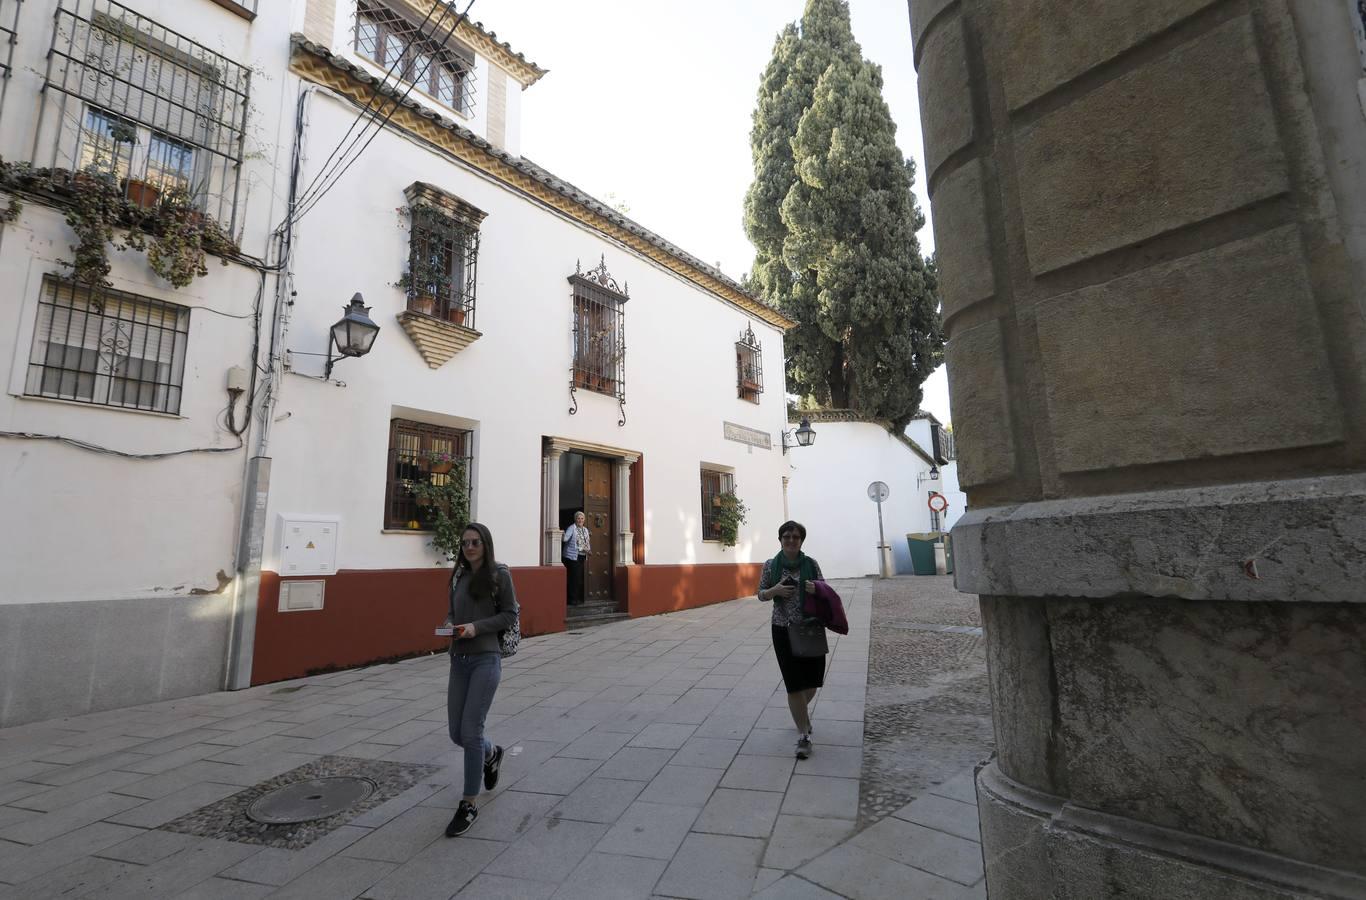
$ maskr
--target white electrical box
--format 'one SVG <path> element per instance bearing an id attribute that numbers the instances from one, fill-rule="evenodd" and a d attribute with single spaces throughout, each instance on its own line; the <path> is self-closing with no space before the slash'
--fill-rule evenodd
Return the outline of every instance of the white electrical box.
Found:
<path id="1" fill-rule="evenodd" d="M 323 609 L 324 591 L 325 582 L 319 581 L 285 581 L 280 583 L 280 587 L 278 612 L 314 611 Z"/>
<path id="2" fill-rule="evenodd" d="M 280 575 L 284 577 L 306 575 L 329 575 L 336 573 L 336 555 L 339 520 L 313 517 L 282 516 L 280 526 Z"/>

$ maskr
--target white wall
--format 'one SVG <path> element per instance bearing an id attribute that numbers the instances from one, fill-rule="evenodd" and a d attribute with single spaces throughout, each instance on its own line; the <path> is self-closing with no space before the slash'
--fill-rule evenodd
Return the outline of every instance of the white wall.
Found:
<path id="1" fill-rule="evenodd" d="M 233 573 L 240 487 L 246 450 L 139 461 L 98 454 L 54 441 L 0 438 L 0 604 L 182 596 L 220 589 L 219 572 Z M 231 366 L 251 367 L 253 303 L 259 281 L 255 271 L 210 260 L 208 276 L 178 290 L 151 273 L 143 253 L 111 251 L 113 287 L 191 308 L 181 407 L 177 416 L 23 396 L 43 275 L 65 273 L 74 237 L 60 212 L 29 200 L 17 222 L 0 226 L 0 283 L 7 287 L 0 313 L 0 430 L 60 436 L 130 453 L 155 453 L 193 448 L 232 447 L 238 442 L 219 423 L 227 404 L 225 373 Z M 280 88 L 288 51 L 288 7 L 267 2 L 253 24 L 211 3 L 164 0 L 125 0 L 132 8 L 263 74 L 254 78 L 243 188 L 243 250 L 262 255 L 273 216 L 272 188 L 279 165 Z M 27 3 L 23 4 L 13 71 L 0 120 L 0 153 L 7 161 L 31 158 L 46 54 L 52 39 L 53 3 Z M 36 163 L 47 166 L 52 148 L 45 147 Z"/>
<path id="2" fill-rule="evenodd" d="M 438 563 L 425 535 L 382 533 L 388 422 L 402 408 L 404 417 L 463 424 L 476 430 L 474 514 L 494 530 L 499 557 L 514 565 L 535 565 L 540 559 L 541 437 L 551 434 L 644 453 L 647 564 L 752 561 L 770 555 L 782 513 L 781 479 L 785 469 L 777 437 L 785 419 L 780 332 L 628 250 L 423 146 L 386 132 L 347 177 L 301 224 L 294 279 L 299 292 L 286 345 L 296 351 L 324 352 L 328 330 L 353 292 L 362 291 L 382 332 L 368 357 L 340 362 L 333 375 L 347 382 L 345 389 L 294 374 L 284 382 L 269 454 L 274 458 L 265 568 L 278 568 L 273 530 L 279 513 L 339 516 L 339 567 L 373 569 L 425 566 Z M 405 205 L 403 189 L 414 181 L 428 182 L 488 212 L 481 229 L 476 320 L 481 338 L 436 371 L 429 369 L 395 319 L 406 303 L 397 282 L 406 265 L 408 232 L 396 208 Z M 616 400 L 580 389 L 577 415 L 569 415 L 571 290 L 567 280 L 577 261 L 594 268 L 605 253 L 608 270 L 631 290 L 626 309 L 626 420 L 619 428 Z M 735 549 L 700 540 L 700 465 L 705 462 L 734 468 L 738 494 L 752 510 Z M 320 90 L 310 101 L 309 162 L 317 166 L 354 116 L 354 108 Z M 734 343 L 749 322 L 763 341 L 766 391 L 759 406 L 736 398 Z M 723 420 L 763 430 L 772 436 L 773 448 L 765 451 L 722 439 Z M 321 360 L 299 356 L 299 370 L 319 373 Z"/>
<path id="3" fill-rule="evenodd" d="M 925 482 L 922 486 L 927 490 L 934 490 L 944 496 L 949 505 L 942 518 L 943 530 L 948 531 L 965 510 L 967 498 L 958 486 L 956 461 L 950 461 L 947 465 L 939 466 L 941 478 L 935 482 Z M 933 426 L 930 420 L 925 418 L 911 420 L 904 432 L 929 454 L 933 454 L 933 447 L 931 431 Z"/>
<path id="4" fill-rule="evenodd" d="M 877 424 L 857 422 L 813 422 L 817 435 L 812 446 L 792 448 L 788 455 L 791 465 L 789 504 L 791 516 L 809 529 L 804 549 L 818 560 L 826 577 L 856 577 L 878 573 L 878 506 L 867 497 L 867 486 L 874 481 L 883 481 L 890 487 L 890 496 L 882 505 L 884 536 L 892 549 L 898 574 L 912 572 L 905 533 L 927 531 L 931 523 L 926 498 L 942 482 L 917 481 L 917 475 L 928 475 L 930 464 Z M 776 553 L 776 528 L 768 540 Z"/>

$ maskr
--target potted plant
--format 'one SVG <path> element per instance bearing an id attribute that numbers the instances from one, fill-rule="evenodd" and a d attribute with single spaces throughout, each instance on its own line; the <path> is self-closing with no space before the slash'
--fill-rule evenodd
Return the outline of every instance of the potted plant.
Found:
<path id="1" fill-rule="evenodd" d="M 463 326 L 466 318 L 466 310 L 462 304 L 454 304 L 449 309 L 447 315 L 447 320 L 453 324 Z"/>
<path id="2" fill-rule="evenodd" d="M 718 528 L 720 544 L 724 547 L 733 547 L 737 543 L 739 526 L 745 523 L 748 511 L 747 507 L 732 489 L 718 495 L 716 499 L 719 503 L 713 515 L 713 520 Z"/>
<path id="3" fill-rule="evenodd" d="M 444 475 L 450 472 L 454 466 L 456 461 L 456 457 L 449 453 L 442 451 L 433 451 L 427 455 L 428 469 L 431 474 Z"/>
<path id="4" fill-rule="evenodd" d="M 415 481 L 407 488 L 419 502 L 425 497 L 428 501 L 429 520 L 432 533 L 431 545 L 449 560 L 455 560 L 459 554 L 461 534 L 470 520 L 469 501 L 465 460 L 455 459 L 450 473 L 438 483 L 427 481 Z"/>
<path id="5" fill-rule="evenodd" d="M 158 206 L 161 195 L 160 188 L 142 179 L 127 178 L 122 182 L 123 193 L 130 203 L 142 209 L 151 209 Z"/>

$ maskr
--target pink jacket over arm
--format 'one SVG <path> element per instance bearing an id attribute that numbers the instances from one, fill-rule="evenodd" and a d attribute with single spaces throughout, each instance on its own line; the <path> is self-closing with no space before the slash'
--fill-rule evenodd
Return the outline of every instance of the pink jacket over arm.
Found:
<path id="1" fill-rule="evenodd" d="M 846 615 L 839 595 L 827 582 L 814 580 L 815 593 L 807 596 L 803 604 L 804 614 L 820 619 L 826 627 L 840 635 L 847 635 L 849 631 Z"/>

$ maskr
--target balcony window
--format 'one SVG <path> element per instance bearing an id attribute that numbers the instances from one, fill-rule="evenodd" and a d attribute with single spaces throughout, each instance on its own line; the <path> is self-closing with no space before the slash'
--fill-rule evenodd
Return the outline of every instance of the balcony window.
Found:
<path id="1" fill-rule="evenodd" d="M 762 354 L 761 345 L 754 333 L 751 326 L 747 326 L 735 345 L 737 386 L 737 395 L 740 399 L 757 404 L 763 391 Z"/>
<path id="2" fill-rule="evenodd" d="M 36 164 L 106 178 L 121 186 L 130 201 L 147 207 L 172 194 L 205 213 L 231 234 L 235 232 L 239 211 L 240 168 L 244 156 L 251 70 L 113 0 L 59 0 L 42 97 Z"/>
<path id="3" fill-rule="evenodd" d="M 395 10 L 373 0 L 360 0 L 357 8 L 354 47 L 357 54 L 389 72 L 397 79 L 408 83 L 452 110 L 465 116 L 472 115 L 474 104 L 473 55 L 463 47 L 453 46 L 450 36 L 455 12 L 437 10 L 423 29 Z"/>

